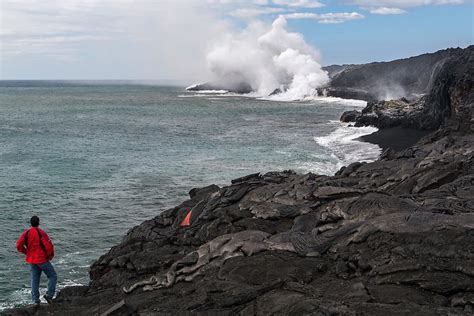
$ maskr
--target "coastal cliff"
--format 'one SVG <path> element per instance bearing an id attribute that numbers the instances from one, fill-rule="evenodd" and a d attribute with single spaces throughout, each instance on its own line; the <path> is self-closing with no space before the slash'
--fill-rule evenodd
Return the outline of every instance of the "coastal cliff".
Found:
<path id="1" fill-rule="evenodd" d="M 474 49 L 470 47 L 452 54 L 440 64 L 435 62 L 436 74 L 430 81 L 417 84 L 413 91 L 423 93 L 423 89 L 429 89 L 423 99 L 369 103 L 368 107 L 350 118 L 357 124 L 375 125 L 381 128 L 405 127 L 431 131 L 412 146 L 398 150 L 387 148 L 377 161 L 370 163 L 354 163 L 341 169 L 333 176 L 311 174 L 299 175 L 291 171 L 254 174 L 234 180 L 226 187 L 210 186 L 191 190 L 189 199 L 130 230 L 121 243 L 99 258 L 90 268 L 90 285 L 62 289 L 52 305 L 5 311 L 2 315 L 167 315 L 173 314 L 258 315 L 272 314 L 299 315 L 311 314 L 330 315 L 471 315 L 474 311 L 474 138 L 474 93 L 473 89 Z"/>
<path id="2" fill-rule="evenodd" d="M 437 75 L 429 85 L 430 89 L 428 93 L 411 101 L 407 100 L 408 95 L 402 95 L 402 99 L 370 102 L 361 112 L 353 111 L 344 113 L 340 120 L 355 122 L 355 126 L 373 126 L 383 129 L 399 126 L 419 130 L 434 130 L 450 122 L 462 125 L 461 129 L 467 129 L 472 115 L 472 110 L 471 106 L 474 101 L 471 91 L 474 72 L 473 61 L 474 45 L 462 50 L 456 50 L 449 59 L 443 60 L 443 66 L 437 70 Z"/>
<path id="3" fill-rule="evenodd" d="M 328 71 L 331 81 L 325 92 L 329 96 L 370 101 L 389 100 L 404 97 L 410 100 L 416 99 L 425 94 L 429 93 L 439 76 L 446 63 L 461 56 L 466 49 L 457 48 L 449 48 L 451 49 L 442 50 L 413 57 L 386 62 L 376 62 L 367 64 L 355 65 L 334 65 L 322 68 Z M 467 49 L 472 51 L 472 47 Z"/>

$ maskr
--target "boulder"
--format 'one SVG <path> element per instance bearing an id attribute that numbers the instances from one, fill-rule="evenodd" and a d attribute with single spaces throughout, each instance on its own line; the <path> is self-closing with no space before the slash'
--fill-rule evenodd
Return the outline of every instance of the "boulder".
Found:
<path id="1" fill-rule="evenodd" d="M 345 112 L 341 115 L 340 120 L 342 122 L 355 122 L 357 118 L 361 115 L 361 112 L 353 110 L 354 111 L 347 111 Z"/>

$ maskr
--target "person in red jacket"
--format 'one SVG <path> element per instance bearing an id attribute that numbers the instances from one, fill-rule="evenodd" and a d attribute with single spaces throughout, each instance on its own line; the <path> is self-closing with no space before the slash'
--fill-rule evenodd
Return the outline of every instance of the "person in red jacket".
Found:
<path id="1" fill-rule="evenodd" d="M 31 277 L 31 291 L 33 303 L 39 306 L 40 302 L 39 293 L 39 288 L 41 273 L 44 272 L 48 279 L 48 287 L 47 294 L 43 296 L 48 303 L 51 304 L 55 293 L 57 279 L 57 275 L 53 266 L 50 261 L 54 258 L 54 247 L 47 233 L 42 230 L 38 227 L 40 222 L 38 216 L 34 216 L 30 218 L 31 228 L 23 232 L 15 244 L 18 251 L 26 255 L 26 261 L 29 265 Z"/>

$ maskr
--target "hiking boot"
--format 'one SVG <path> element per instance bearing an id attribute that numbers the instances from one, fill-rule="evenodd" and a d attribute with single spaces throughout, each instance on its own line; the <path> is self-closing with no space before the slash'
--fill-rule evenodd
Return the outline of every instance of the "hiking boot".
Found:
<path id="1" fill-rule="evenodd" d="M 47 302 L 48 304 L 52 304 L 52 298 L 45 294 L 43 297 Z"/>

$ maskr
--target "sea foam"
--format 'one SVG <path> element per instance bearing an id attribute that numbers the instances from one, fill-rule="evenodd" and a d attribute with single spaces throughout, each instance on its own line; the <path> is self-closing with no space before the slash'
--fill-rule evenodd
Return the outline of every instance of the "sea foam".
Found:
<path id="1" fill-rule="evenodd" d="M 323 147 L 327 155 L 333 158 L 333 161 L 328 163 L 326 167 L 330 169 L 330 173 L 333 173 L 342 167 L 356 161 L 365 162 L 370 162 L 376 160 L 381 153 L 381 148 L 377 145 L 365 142 L 363 143 L 357 139 L 362 136 L 376 132 L 378 129 L 374 127 L 354 127 L 347 123 L 342 123 L 333 121 L 332 124 L 340 125 L 337 129 L 328 135 L 315 137 L 314 138 L 317 144 Z"/>

